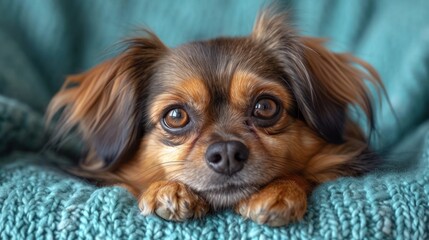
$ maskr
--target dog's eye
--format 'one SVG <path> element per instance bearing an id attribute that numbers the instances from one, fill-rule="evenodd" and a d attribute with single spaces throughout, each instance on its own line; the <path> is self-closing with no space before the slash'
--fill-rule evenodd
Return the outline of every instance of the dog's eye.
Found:
<path id="1" fill-rule="evenodd" d="M 256 103 L 254 107 L 253 114 L 254 117 L 267 120 L 267 119 L 271 119 L 277 115 L 279 111 L 279 107 L 277 103 L 273 100 L 268 98 L 264 98 L 262 99 L 261 99 Z"/>
<path id="2" fill-rule="evenodd" d="M 254 106 L 252 110 L 252 115 L 253 121 L 257 126 L 262 127 L 269 127 L 275 124 L 280 118 L 281 109 L 281 105 L 279 103 L 275 98 L 271 97 L 265 97 L 258 99 Z"/>
<path id="3" fill-rule="evenodd" d="M 180 108 L 174 108 L 167 112 L 163 119 L 163 122 L 165 126 L 171 129 L 176 129 L 185 127 L 189 122 L 189 118 L 188 114 L 184 109 Z"/>

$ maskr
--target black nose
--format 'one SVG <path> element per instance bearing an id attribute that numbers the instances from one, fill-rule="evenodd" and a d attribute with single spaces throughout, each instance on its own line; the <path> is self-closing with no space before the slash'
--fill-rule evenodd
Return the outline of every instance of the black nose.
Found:
<path id="1" fill-rule="evenodd" d="M 248 148 L 242 143 L 238 141 L 227 141 L 225 142 L 218 142 L 211 145 L 208 148 L 205 155 L 208 166 L 218 173 L 224 174 L 231 175 L 239 171 L 243 168 L 244 164 L 248 158 L 249 154 Z"/>

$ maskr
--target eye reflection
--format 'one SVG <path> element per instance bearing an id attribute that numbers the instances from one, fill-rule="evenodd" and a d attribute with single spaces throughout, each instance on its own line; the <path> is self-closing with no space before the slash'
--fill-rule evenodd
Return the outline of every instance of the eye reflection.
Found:
<path id="1" fill-rule="evenodd" d="M 176 109 L 172 109 L 168 112 L 166 114 L 163 119 L 165 126 L 172 129 L 176 129 L 185 127 L 189 122 L 189 118 L 188 114 L 184 109 L 180 108 L 174 108 Z"/>
<path id="2" fill-rule="evenodd" d="M 273 118 L 277 115 L 279 108 L 278 104 L 273 100 L 268 98 L 265 98 L 261 99 L 255 104 L 253 112 L 253 116 L 257 118 L 264 119 L 269 119 Z"/>

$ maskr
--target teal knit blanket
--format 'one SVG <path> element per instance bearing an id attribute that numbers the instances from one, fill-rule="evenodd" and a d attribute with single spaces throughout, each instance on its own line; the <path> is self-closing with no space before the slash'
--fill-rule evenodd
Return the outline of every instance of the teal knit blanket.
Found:
<path id="1" fill-rule="evenodd" d="M 93 0 L 58 1 L 2 0 L 0 7 L 0 239 L 273 239 L 429 239 L 429 24 L 429 1 L 380 0 L 376 1 L 321 1 L 301 0 L 285 2 L 289 9 L 292 21 L 302 34 L 324 37 L 331 39 L 329 47 L 336 51 L 350 51 L 369 62 L 380 72 L 399 123 L 383 99 L 382 107 L 377 106 L 377 137 L 374 147 L 389 153 L 386 159 L 390 167 L 359 178 L 342 178 L 319 186 L 309 198 L 308 211 L 303 220 L 284 227 L 274 228 L 259 225 L 244 219 L 230 211 L 213 214 L 200 220 L 193 220 L 181 223 L 169 222 L 153 216 L 147 217 L 140 215 L 135 199 L 125 190 L 118 187 L 98 187 L 66 173 L 57 167 L 57 163 L 67 161 L 80 153 L 72 143 L 49 148 L 50 129 L 44 131 L 43 116 L 44 110 L 52 95 L 59 89 L 66 75 L 82 71 L 109 57 L 111 46 L 124 38 L 138 34 L 134 31 L 141 26 L 149 26 L 168 45 L 173 47 L 188 41 L 224 35 L 244 35 L 249 33 L 257 12 L 263 2 L 255 0 L 222 1 L 157 1 L 143 0 L 115 1 Z"/>

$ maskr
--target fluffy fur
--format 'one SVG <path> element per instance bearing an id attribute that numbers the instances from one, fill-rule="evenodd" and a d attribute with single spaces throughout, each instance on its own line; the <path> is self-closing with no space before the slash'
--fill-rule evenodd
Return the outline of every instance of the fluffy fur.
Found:
<path id="1" fill-rule="evenodd" d="M 373 122 L 371 99 L 365 80 L 372 82 L 377 87 L 381 87 L 381 82 L 375 70 L 365 62 L 350 55 L 333 53 L 325 48 L 321 39 L 298 36 L 288 24 L 284 14 L 266 10 L 259 15 L 250 36 L 238 38 L 221 38 L 189 43 L 174 49 L 168 48 L 152 32 L 145 37 L 132 39 L 122 54 L 97 66 L 85 73 L 69 77 L 64 86 L 53 99 L 48 110 L 48 120 L 57 112 L 62 112 L 58 123 L 61 135 L 77 126 L 88 146 L 88 153 L 81 163 L 81 174 L 126 187 L 138 198 L 143 214 L 156 214 L 163 218 L 177 221 L 204 216 L 210 209 L 233 208 L 240 214 L 257 222 L 277 226 L 302 218 L 305 213 L 307 196 L 317 184 L 343 176 L 358 176 L 374 168 L 378 160 L 369 149 L 363 133 L 347 114 L 350 106 L 358 106 L 366 115 L 372 128 Z M 241 169 L 233 174 L 218 173 L 208 161 L 208 149 L 214 144 L 234 141 L 244 144 L 246 151 L 240 150 L 233 158 L 246 160 Z M 270 119 L 257 117 L 255 110 L 267 115 L 274 105 L 277 112 Z M 175 120 L 187 123 L 183 127 L 170 129 L 166 123 L 176 124 Z M 268 108 L 256 110 L 261 98 Z M 243 151 L 249 154 L 240 158 Z"/>

